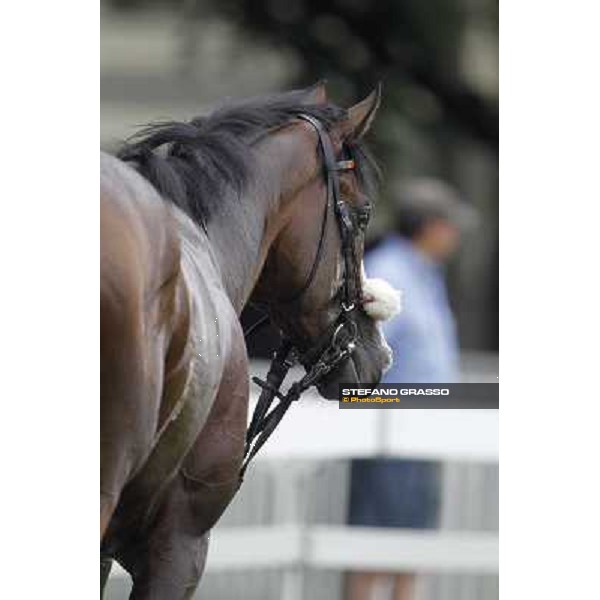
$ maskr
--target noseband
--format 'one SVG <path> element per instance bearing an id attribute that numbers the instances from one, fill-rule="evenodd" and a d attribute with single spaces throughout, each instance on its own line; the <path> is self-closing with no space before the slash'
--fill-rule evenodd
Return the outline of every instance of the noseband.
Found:
<path id="1" fill-rule="evenodd" d="M 321 261 L 331 201 L 339 230 L 344 271 L 341 289 L 340 314 L 308 351 L 302 352 L 290 338 L 284 337 L 281 346 L 276 352 L 265 380 L 256 377 L 252 379 L 262 390 L 247 431 L 243 465 L 240 474 L 240 484 L 249 463 L 275 429 L 293 401 L 298 399 L 305 390 L 319 383 L 322 379 L 350 356 L 354 350 L 358 331 L 355 315 L 361 304 L 362 291 L 360 266 L 355 250 L 356 230 L 365 230 L 370 214 L 370 204 L 351 212 L 347 203 L 343 201 L 340 191 L 339 172 L 355 169 L 355 160 L 337 160 L 329 135 L 319 120 L 307 114 L 299 114 L 298 118 L 307 122 L 316 130 L 323 157 L 323 165 L 327 186 L 327 196 L 316 255 L 304 285 L 289 298 L 282 300 L 284 304 L 296 302 L 305 294 L 312 284 Z M 305 376 L 292 384 L 285 395 L 280 390 L 289 369 L 299 361 L 306 369 Z M 279 399 L 279 404 L 268 413 L 275 398 Z"/>

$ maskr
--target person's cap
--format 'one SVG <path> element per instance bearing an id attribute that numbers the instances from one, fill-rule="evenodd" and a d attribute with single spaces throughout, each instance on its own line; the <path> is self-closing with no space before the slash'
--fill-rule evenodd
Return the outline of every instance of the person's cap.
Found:
<path id="1" fill-rule="evenodd" d="M 400 182 L 394 187 L 392 196 L 393 200 L 394 210 L 399 219 L 409 215 L 417 216 L 421 222 L 438 219 L 444 220 L 454 224 L 463 232 L 469 231 L 477 225 L 479 218 L 476 210 L 464 201 L 456 190 L 451 186 L 440 180 L 429 178 L 421 178 Z"/>

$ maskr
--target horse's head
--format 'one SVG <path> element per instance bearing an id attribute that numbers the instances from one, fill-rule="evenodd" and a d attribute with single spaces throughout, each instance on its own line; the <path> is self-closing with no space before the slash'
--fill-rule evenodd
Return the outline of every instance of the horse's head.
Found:
<path id="1" fill-rule="evenodd" d="M 296 348 L 303 366 L 309 369 L 320 361 L 329 366 L 329 372 L 316 383 L 320 393 L 327 398 L 337 398 L 339 382 L 371 384 L 378 382 L 391 361 L 391 353 L 376 322 L 365 309 L 363 256 L 365 235 L 372 203 L 368 178 L 370 165 L 360 141 L 371 125 L 380 102 L 380 89 L 378 88 L 364 100 L 325 124 L 316 117 L 316 111 L 300 114 L 298 120 L 278 133 L 280 152 L 294 157 L 289 166 L 288 185 L 284 185 L 278 222 L 260 278 L 252 299 L 266 305 L 272 319 Z M 311 92 L 307 103 L 317 105 L 326 103 L 324 86 L 319 84 Z"/>

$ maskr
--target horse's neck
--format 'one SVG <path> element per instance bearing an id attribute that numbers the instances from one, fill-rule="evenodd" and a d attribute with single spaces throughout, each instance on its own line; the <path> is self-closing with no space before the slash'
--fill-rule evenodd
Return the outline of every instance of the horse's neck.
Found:
<path id="1" fill-rule="evenodd" d="M 240 314 L 249 297 L 264 259 L 265 251 L 263 241 L 265 223 L 267 216 L 266 199 L 260 198 L 253 199 L 245 198 L 242 202 L 248 202 L 249 206 L 244 208 L 240 206 L 232 207 L 230 211 L 224 211 L 213 217 L 208 226 L 208 238 L 221 274 L 223 286 L 236 312 Z"/>
<path id="2" fill-rule="evenodd" d="M 227 209 L 218 212 L 208 225 L 208 236 L 216 255 L 223 277 L 223 284 L 238 315 L 248 300 L 261 272 L 270 246 L 284 222 L 285 209 L 293 200 L 297 191 L 305 182 L 315 167 L 314 158 L 297 138 L 293 128 L 289 127 L 266 137 L 260 143 L 257 168 L 261 174 L 259 182 L 242 199 L 224 203 Z"/>

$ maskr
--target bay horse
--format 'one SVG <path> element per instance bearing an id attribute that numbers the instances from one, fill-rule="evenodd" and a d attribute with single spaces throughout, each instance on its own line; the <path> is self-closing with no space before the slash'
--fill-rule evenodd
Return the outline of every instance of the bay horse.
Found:
<path id="1" fill-rule="evenodd" d="M 223 105 L 207 117 L 152 125 L 124 144 L 116 156 L 101 154 L 101 466 L 100 475 L 101 595 L 114 558 L 133 576 L 133 600 L 191 599 L 204 567 L 210 531 L 238 489 L 245 450 L 249 389 L 249 363 L 239 314 L 249 301 L 260 303 L 296 350 L 301 363 L 311 374 L 333 348 L 338 353 L 312 381 L 324 398 L 337 398 L 338 382 L 377 383 L 391 356 L 376 322 L 365 312 L 361 287 L 365 228 L 373 190 L 373 166 L 361 141 L 372 122 L 380 102 L 380 88 L 347 111 L 328 102 L 322 82 L 311 88 Z"/>

